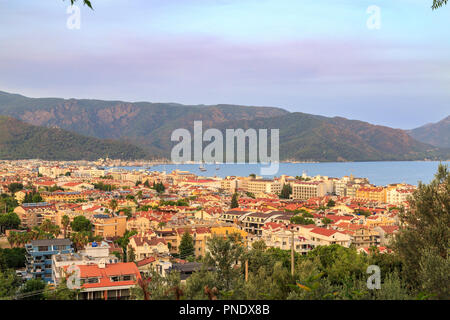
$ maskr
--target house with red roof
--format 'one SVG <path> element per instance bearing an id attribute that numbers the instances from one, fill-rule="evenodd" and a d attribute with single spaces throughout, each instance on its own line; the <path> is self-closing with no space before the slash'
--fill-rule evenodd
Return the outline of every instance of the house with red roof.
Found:
<path id="1" fill-rule="evenodd" d="M 79 272 L 81 291 L 78 295 L 78 299 L 83 300 L 126 300 L 130 299 L 131 293 L 131 288 L 133 288 L 141 277 L 139 270 L 135 263 L 130 262 L 128 263 L 119 263 L 107 264 L 101 263 L 97 264 L 83 265 L 75 266 L 78 268 Z M 68 265 L 64 269 L 67 275 L 71 270 Z"/>

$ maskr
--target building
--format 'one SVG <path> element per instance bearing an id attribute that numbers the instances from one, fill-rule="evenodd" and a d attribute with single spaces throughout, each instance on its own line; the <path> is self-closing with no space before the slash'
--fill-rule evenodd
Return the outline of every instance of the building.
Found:
<path id="1" fill-rule="evenodd" d="M 103 237 L 101 238 L 112 237 L 122 237 L 126 230 L 126 222 L 127 216 L 111 216 L 107 214 L 95 214 L 91 220 L 94 227 L 94 235 Z"/>
<path id="2" fill-rule="evenodd" d="M 163 238 L 159 238 L 155 236 L 151 236 L 139 234 L 134 236 L 130 238 L 130 241 L 128 247 L 134 251 L 135 256 L 136 260 L 142 260 L 151 257 L 156 254 L 169 254 L 169 249 L 166 240 Z"/>
<path id="3" fill-rule="evenodd" d="M 52 275 L 52 255 L 61 254 L 68 254 L 73 253 L 72 242 L 68 239 L 52 239 L 48 240 L 34 240 L 30 243 L 25 245 L 26 253 L 26 269 L 28 278 L 37 279 L 41 279 L 48 283 L 53 282 Z"/>
<path id="4" fill-rule="evenodd" d="M 37 203 L 24 203 L 13 210 L 17 214 L 21 221 L 22 226 L 28 228 L 32 228 L 41 224 L 44 219 L 43 216 L 51 216 L 56 215 L 57 211 L 55 205 L 50 203 L 44 202 Z"/>
<path id="5" fill-rule="evenodd" d="M 248 180 L 243 180 L 242 185 L 242 190 L 248 192 L 255 194 L 267 193 L 268 194 L 278 194 L 281 192 L 282 186 L 282 182 L 277 180 L 265 179 L 246 179 Z"/>
<path id="6" fill-rule="evenodd" d="M 136 263 L 130 262 L 128 263 L 118 263 L 108 264 L 104 263 L 84 265 L 78 265 L 79 270 L 81 291 L 78 295 L 79 300 L 129 300 L 131 295 L 131 290 L 137 283 L 141 276 Z M 63 267 L 67 274 L 68 267 Z"/>
<path id="7" fill-rule="evenodd" d="M 98 264 L 109 264 L 118 263 L 119 259 L 114 255 L 109 254 L 109 246 L 106 242 L 102 242 L 99 244 L 95 242 L 87 245 L 84 250 L 77 253 L 57 254 L 52 255 L 52 279 L 54 284 L 58 285 L 65 276 L 65 268 L 70 266 L 74 266 Z"/>
<path id="8" fill-rule="evenodd" d="M 328 193 L 332 192 L 332 183 L 327 183 L 323 181 L 298 181 L 291 184 L 292 188 L 292 199 L 307 200 L 311 198 L 322 197 Z"/>
<path id="9" fill-rule="evenodd" d="M 407 201 L 408 201 L 409 197 L 412 196 L 413 192 L 415 191 L 415 187 L 411 186 L 391 186 L 393 187 L 388 187 L 386 191 L 386 202 L 393 205 L 400 205 Z"/>
<path id="10" fill-rule="evenodd" d="M 386 203 L 386 189 L 383 187 L 362 187 L 356 190 L 356 198 L 362 199 L 365 200 L 373 201 L 381 203 Z"/>

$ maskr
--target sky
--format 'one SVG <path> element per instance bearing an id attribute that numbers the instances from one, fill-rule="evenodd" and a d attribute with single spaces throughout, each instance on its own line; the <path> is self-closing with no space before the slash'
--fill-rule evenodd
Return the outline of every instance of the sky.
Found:
<path id="1" fill-rule="evenodd" d="M 91 0 L 94 11 L 79 3 L 79 29 L 68 27 L 68 22 L 76 21 L 73 11 L 68 12 L 70 0 L 0 0 L 0 90 L 35 97 L 92 98 L 110 100 L 166 102 L 189 104 L 233 104 L 280 107 L 288 110 L 330 116 L 340 116 L 403 129 L 409 129 L 441 120 L 450 114 L 450 5 L 435 11 L 431 10 L 432 0 L 140 0 Z"/>

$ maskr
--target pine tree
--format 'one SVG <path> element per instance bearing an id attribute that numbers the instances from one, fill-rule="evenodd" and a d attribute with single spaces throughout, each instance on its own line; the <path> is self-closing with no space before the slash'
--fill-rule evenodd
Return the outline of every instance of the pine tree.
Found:
<path id="1" fill-rule="evenodd" d="M 237 208 L 239 207 L 238 200 L 238 194 L 236 193 L 234 193 L 232 197 L 231 204 L 231 208 L 234 209 L 232 208 Z"/>
<path id="2" fill-rule="evenodd" d="M 448 298 L 450 294 L 449 278 L 450 270 L 450 265 L 448 257 L 450 242 L 450 174 L 447 167 L 441 164 L 433 181 L 429 185 L 420 183 L 417 189 L 409 201 L 410 207 L 408 211 L 402 209 L 400 215 L 401 227 L 394 243 L 395 250 L 403 262 L 403 271 L 409 284 L 418 291 L 423 292 L 437 298 Z"/>
<path id="3" fill-rule="evenodd" d="M 194 242 L 192 237 L 188 231 L 187 231 L 183 234 L 179 247 L 179 252 L 180 256 L 182 259 L 186 259 L 186 258 L 194 255 L 195 253 Z"/>

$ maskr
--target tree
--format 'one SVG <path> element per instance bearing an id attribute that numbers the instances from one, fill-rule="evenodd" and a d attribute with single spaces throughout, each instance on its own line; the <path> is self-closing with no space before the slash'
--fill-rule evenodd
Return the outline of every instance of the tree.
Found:
<path id="1" fill-rule="evenodd" d="M 279 195 L 279 198 L 284 199 L 289 199 L 291 194 L 292 194 L 292 188 L 290 184 L 283 184 L 283 185 L 282 189 Z"/>
<path id="2" fill-rule="evenodd" d="M 26 261 L 25 256 L 25 252 L 26 252 L 24 248 L 14 248 L 10 249 L 6 248 L 4 249 L 0 248 L 0 271 L 5 271 L 8 269 L 17 269 L 25 267 L 25 263 Z"/>
<path id="3" fill-rule="evenodd" d="M 335 202 L 334 200 L 330 199 L 327 204 L 327 207 L 331 208 L 329 207 L 334 207 L 336 203 Z"/>
<path id="4" fill-rule="evenodd" d="M 92 231 L 92 227 L 93 227 L 92 223 L 84 216 L 80 215 L 80 216 L 75 217 L 71 223 L 70 224 L 72 230 L 76 232 L 81 232 L 85 231 L 89 232 Z"/>
<path id="5" fill-rule="evenodd" d="M 19 297 L 24 300 L 42 300 L 44 296 L 44 290 L 46 287 L 46 285 L 44 281 L 40 279 L 33 279 L 26 281 L 23 287 L 21 288 L 20 292 Z"/>
<path id="6" fill-rule="evenodd" d="M 46 288 L 44 292 L 44 299 L 47 300 L 75 300 L 79 291 L 80 290 L 73 290 L 68 288 L 67 285 L 65 278 L 62 282 L 57 285 L 55 289 L 51 289 L 47 287 Z"/>
<path id="7" fill-rule="evenodd" d="M 77 251 L 83 249 L 85 245 L 89 244 L 90 232 L 85 231 L 81 231 L 79 232 L 75 232 L 71 234 L 71 239 L 74 244 Z"/>
<path id="8" fill-rule="evenodd" d="M 330 219 L 326 217 L 324 217 L 321 221 L 323 224 L 327 226 L 328 225 L 333 223 L 333 220 Z"/>
<path id="9" fill-rule="evenodd" d="M 314 220 L 308 218 L 304 218 L 303 216 L 296 215 L 298 216 L 293 216 L 290 220 L 291 223 L 295 224 L 304 225 L 308 225 L 315 224 Z"/>
<path id="10" fill-rule="evenodd" d="M 110 199 L 109 206 L 111 209 L 113 213 L 114 213 L 118 206 L 118 203 L 116 199 L 112 199 L 111 201 Z"/>
<path id="11" fill-rule="evenodd" d="M 448 3 L 448 0 L 433 0 L 433 2 L 432 9 L 434 10 L 439 8 Z"/>
<path id="12" fill-rule="evenodd" d="M 21 283 L 20 279 L 19 279 L 14 270 L 10 269 L 4 272 L 0 272 L 0 298 L 13 297 L 17 291 Z"/>
<path id="13" fill-rule="evenodd" d="M 126 262 L 127 262 L 128 254 L 127 256 L 127 251 L 130 240 L 131 237 L 137 234 L 137 231 L 129 231 L 127 230 L 122 237 L 114 241 L 122 248 L 123 252 L 123 261 Z"/>
<path id="14" fill-rule="evenodd" d="M 93 10 L 92 4 L 91 4 L 90 0 L 82 0 L 84 5 L 86 5 L 91 9 Z M 72 5 L 78 1 L 79 0 L 69 0 L 71 1 L 71 5 Z"/>
<path id="15" fill-rule="evenodd" d="M 240 207 L 239 206 L 238 199 L 238 194 L 236 193 L 234 193 L 232 197 L 231 204 L 231 209 L 236 208 Z"/>
<path id="16" fill-rule="evenodd" d="M 182 259 L 186 259 L 188 257 L 194 256 L 195 254 L 194 241 L 192 237 L 188 231 L 187 231 L 183 234 L 179 247 L 179 252 L 180 256 Z"/>
<path id="17" fill-rule="evenodd" d="M 158 223 L 158 228 L 161 230 L 165 227 L 166 223 L 167 222 L 162 221 Z"/>
<path id="18" fill-rule="evenodd" d="M 40 229 L 46 233 L 48 233 L 56 237 L 60 234 L 60 230 L 59 226 L 56 225 L 51 222 L 51 220 L 47 219 L 43 221 L 40 227 Z"/>
<path id="19" fill-rule="evenodd" d="M 240 277 L 240 270 L 236 267 L 245 250 L 241 244 L 230 237 L 225 238 L 215 236 L 209 240 L 207 245 L 209 250 L 205 257 L 205 263 L 216 270 L 218 278 L 217 287 L 221 290 L 231 290 L 233 281 Z"/>
<path id="20" fill-rule="evenodd" d="M 12 183 L 7 186 L 9 191 L 13 195 L 18 191 L 22 190 L 23 188 L 23 184 L 21 183 Z"/>
<path id="21" fill-rule="evenodd" d="M 63 227 L 64 233 L 64 238 L 66 238 L 67 230 L 67 229 L 70 224 L 70 218 L 66 215 L 64 215 L 61 219 L 61 223 Z"/>
<path id="22" fill-rule="evenodd" d="M 410 210 L 406 211 L 403 207 L 399 215 L 401 224 L 393 246 L 403 262 L 403 271 L 408 283 L 416 290 L 424 290 L 438 298 L 445 298 L 450 296 L 450 289 L 448 285 L 441 285 L 449 283 L 450 266 L 448 258 L 450 243 L 450 174 L 447 166 L 440 164 L 434 180 L 429 184 L 419 183 L 418 188 L 409 199 Z"/>
<path id="23" fill-rule="evenodd" d="M 6 229 L 7 230 L 14 229 L 18 228 L 21 222 L 20 219 L 16 213 L 12 212 L 10 213 L 0 215 L 0 233 L 4 233 Z"/>
<path id="24" fill-rule="evenodd" d="M 127 261 L 130 262 L 135 262 L 136 256 L 133 248 L 129 248 L 127 252 Z"/>

